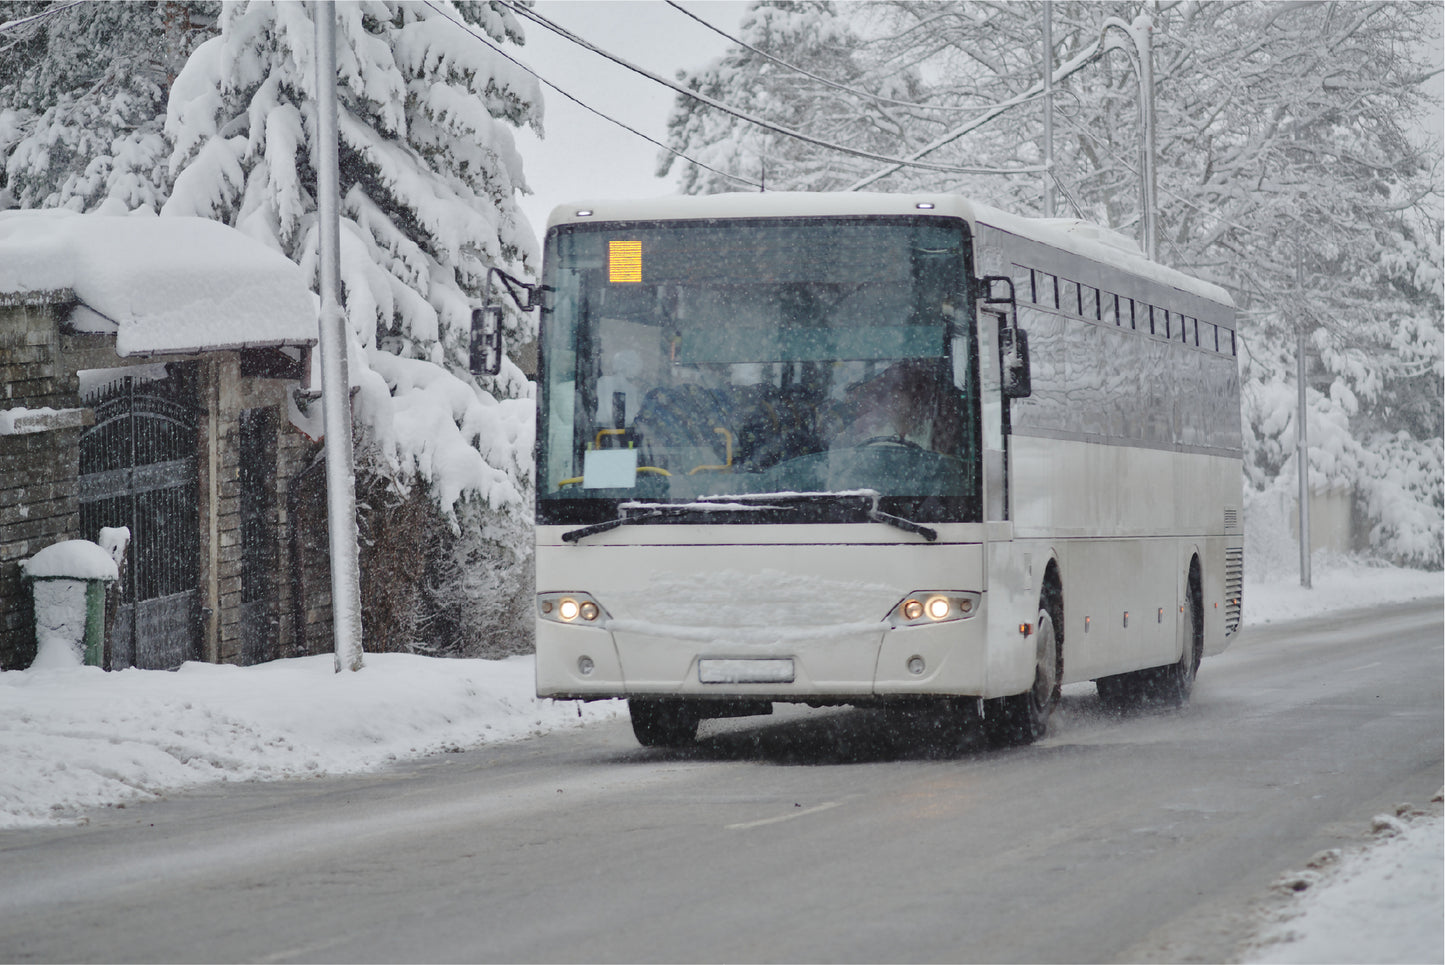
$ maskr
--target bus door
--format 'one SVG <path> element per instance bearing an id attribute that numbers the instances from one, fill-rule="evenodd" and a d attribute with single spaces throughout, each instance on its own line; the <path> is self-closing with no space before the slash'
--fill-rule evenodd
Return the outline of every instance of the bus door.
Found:
<path id="1" fill-rule="evenodd" d="M 1000 334 L 1008 325 L 1008 315 L 991 307 L 980 311 L 979 328 L 980 389 L 985 503 L 984 519 L 989 522 L 1008 520 L 1007 471 L 1007 409 L 1003 396 Z"/>

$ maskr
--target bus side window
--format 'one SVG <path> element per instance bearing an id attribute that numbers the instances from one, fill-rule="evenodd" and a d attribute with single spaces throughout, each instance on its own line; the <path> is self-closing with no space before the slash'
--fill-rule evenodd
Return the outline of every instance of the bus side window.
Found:
<path id="1" fill-rule="evenodd" d="M 1080 287 L 1077 282 L 1059 278 L 1060 310 L 1073 314 L 1081 314 L 1080 293 Z"/>
<path id="2" fill-rule="evenodd" d="M 1033 302 L 1037 300 L 1034 294 L 1033 285 L 1033 272 L 1028 268 L 1018 265 L 1013 265 L 1012 277 L 1014 281 L 1017 299 Z"/>
<path id="3" fill-rule="evenodd" d="M 1101 307 L 1100 320 L 1117 325 L 1120 323 L 1118 299 L 1118 295 L 1108 292 L 1101 292 Z"/>
<path id="4" fill-rule="evenodd" d="M 1047 273 L 1035 270 L 1033 274 L 1033 281 L 1036 303 L 1047 308 L 1058 308 L 1058 298 L 1057 281 L 1054 276 Z"/>
<path id="5" fill-rule="evenodd" d="M 1100 319 L 1100 294 L 1098 289 L 1091 286 L 1080 285 L 1081 303 L 1081 314 L 1086 318 L 1096 320 Z"/>

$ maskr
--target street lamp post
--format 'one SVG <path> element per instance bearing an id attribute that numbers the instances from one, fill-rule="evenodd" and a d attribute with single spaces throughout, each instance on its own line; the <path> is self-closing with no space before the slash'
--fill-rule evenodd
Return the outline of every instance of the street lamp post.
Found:
<path id="1" fill-rule="evenodd" d="M 1044 218 L 1055 218 L 1056 208 L 1053 164 L 1054 160 L 1053 143 L 1053 79 L 1052 8 L 1051 0 L 1044 0 L 1042 5 L 1043 21 L 1042 39 L 1043 45 L 1043 112 L 1044 168 L 1042 202 Z"/>
<path id="2" fill-rule="evenodd" d="M 1120 49 L 1132 54 L 1140 87 L 1141 141 L 1140 177 L 1143 248 L 1150 261 L 1158 261 L 1157 224 L 1157 185 L 1155 169 L 1155 147 L 1154 75 L 1152 38 L 1153 20 L 1148 14 L 1141 14 L 1131 24 L 1113 16 L 1105 20 L 1101 33 L 1101 42 L 1105 52 L 1111 49 Z M 1110 35 L 1111 30 L 1120 31 L 1132 42 L 1128 47 Z"/>
<path id="3" fill-rule="evenodd" d="M 349 384 L 347 324 L 341 303 L 338 144 L 334 2 L 317 2 L 313 7 L 317 53 L 317 118 L 319 271 L 321 304 L 319 333 L 328 509 L 329 556 L 331 571 L 335 671 L 363 669 L 358 543 Z"/>

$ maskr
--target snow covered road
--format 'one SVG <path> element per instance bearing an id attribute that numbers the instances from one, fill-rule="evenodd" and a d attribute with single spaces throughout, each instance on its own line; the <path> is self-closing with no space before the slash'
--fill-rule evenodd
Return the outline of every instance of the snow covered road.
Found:
<path id="1" fill-rule="evenodd" d="M 1284 871 L 1304 868 L 1316 853 L 1364 841 L 1372 815 L 1427 801 L 1441 785 L 1441 612 L 1438 601 L 1369 614 L 1254 628 L 1225 655 L 1206 661 L 1194 703 L 1185 712 L 1116 719 L 1102 713 L 1088 685 L 1070 689 L 1053 733 L 1034 748 L 933 758 L 903 753 L 878 736 L 878 715 L 860 711 L 787 713 L 774 720 L 710 722 L 697 749 L 676 754 L 640 750 L 620 721 L 393 766 L 355 778 L 218 785 L 125 810 L 90 811 L 88 826 L 0 834 L 0 910 L 0 947 L 8 960 L 60 959 L 431 960 L 755 960 L 1224 960 L 1235 954 L 1257 900 Z"/>

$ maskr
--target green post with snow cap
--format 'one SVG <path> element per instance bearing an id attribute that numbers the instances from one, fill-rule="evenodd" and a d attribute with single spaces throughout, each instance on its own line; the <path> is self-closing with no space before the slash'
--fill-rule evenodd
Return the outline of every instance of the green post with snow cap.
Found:
<path id="1" fill-rule="evenodd" d="M 22 575 L 32 583 L 37 649 L 35 666 L 58 667 L 80 663 L 102 667 L 104 658 L 106 585 L 118 579 L 118 567 L 108 552 L 98 545 L 87 540 L 67 540 L 47 547 L 21 564 Z"/>

